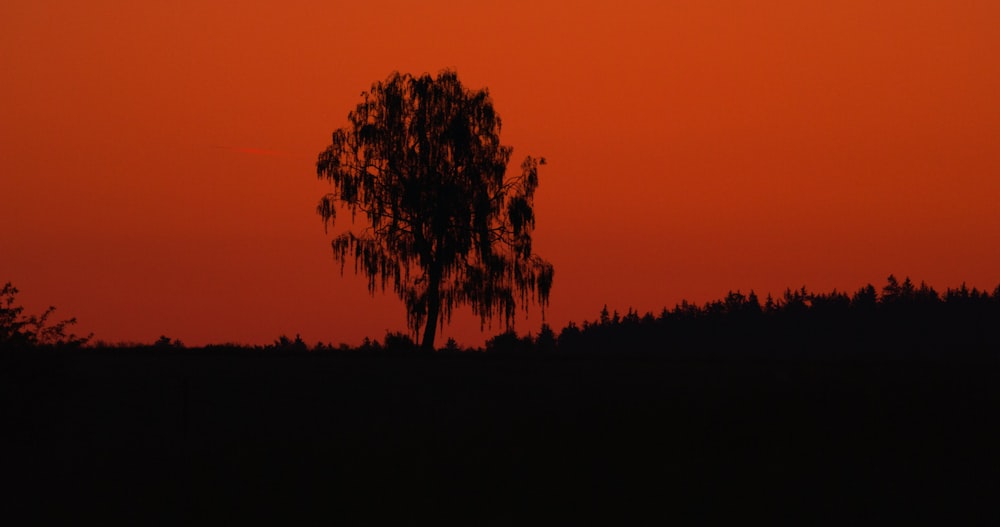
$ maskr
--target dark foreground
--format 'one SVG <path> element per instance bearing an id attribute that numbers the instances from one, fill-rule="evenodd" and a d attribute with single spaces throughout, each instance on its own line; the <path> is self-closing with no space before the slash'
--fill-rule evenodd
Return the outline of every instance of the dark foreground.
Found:
<path id="1" fill-rule="evenodd" d="M 997 518 L 1000 370 L 996 361 L 816 361 L 615 357 L 384 356 L 93 352 L 71 352 L 3 355 L 2 364 L 3 472 L 7 515 L 25 511 L 37 520 L 99 518 L 143 524 L 344 523 L 451 523 L 467 525 L 576 524 L 645 524 L 758 518 L 810 523 L 881 523 L 903 519 L 990 522 Z"/>

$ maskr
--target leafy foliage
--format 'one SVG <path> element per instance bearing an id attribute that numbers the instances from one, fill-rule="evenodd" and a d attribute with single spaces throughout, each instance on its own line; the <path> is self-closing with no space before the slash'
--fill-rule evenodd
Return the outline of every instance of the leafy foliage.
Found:
<path id="1" fill-rule="evenodd" d="M 368 226 L 360 233 L 349 231 L 332 239 L 333 254 L 343 270 L 348 259 L 355 263 L 355 272 L 366 275 L 370 292 L 389 286 L 406 304 L 409 327 L 417 332 L 424 326 L 424 348 L 432 348 L 437 324 L 449 318 L 454 307 L 468 304 L 483 323 L 501 316 L 509 329 L 516 309 L 535 301 L 545 308 L 553 280 L 553 266 L 532 253 L 531 235 L 534 227 L 533 196 L 538 184 L 538 167 L 545 160 L 528 157 L 521 163 L 519 177 L 505 177 L 513 148 L 500 144 L 501 121 L 486 90 L 471 91 L 463 87 L 454 72 L 444 71 L 435 77 L 394 73 L 362 94 L 363 101 L 348 115 L 349 126 L 334 131 L 331 144 L 317 157 L 317 176 L 331 183 L 334 191 L 322 197 L 316 210 L 328 228 L 334 224 L 339 207 L 349 209 L 353 221 L 359 212 L 364 215 Z"/>
<path id="2" fill-rule="evenodd" d="M 67 333 L 68 327 L 76 323 L 74 318 L 51 323 L 50 318 L 56 307 L 50 307 L 40 315 L 23 315 L 24 307 L 16 304 L 16 296 L 20 291 L 8 281 L 0 291 L 0 348 L 26 348 L 56 346 L 79 346 L 86 343 L 92 336 L 79 337 L 71 333 Z"/>

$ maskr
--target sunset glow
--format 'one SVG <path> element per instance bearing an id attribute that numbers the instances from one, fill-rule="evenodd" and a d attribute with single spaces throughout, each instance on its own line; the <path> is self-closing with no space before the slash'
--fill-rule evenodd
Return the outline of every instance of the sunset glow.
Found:
<path id="1" fill-rule="evenodd" d="M 306 342 L 356 343 L 406 329 L 404 306 L 389 292 L 370 297 L 363 277 L 340 273 L 315 205 L 329 185 L 316 179 L 316 157 L 370 84 L 396 71 L 418 74 L 452 68 L 469 88 L 488 87 L 516 161 L 527 155 L 546 157 L 535 201 L 534 249 L 555 266 L 555 281 L 545 319 L 555 327 L 596 317 L 601 308 L 657 312 L 684 299 L 701 303 L 737 290 L 779 294 L 787 287 L 851 290 L 893 274 L 926 281 L 939 289 L 966 284 L 991 290 L 1000 282 L 1000 31 L 1000 3 L 983 1 L 769 2 L 626 1 L 609 3 L 475 2 L 456 7 L 450 2 L 315 2 L 9 2 L 0 8 L 0 197 L 0 281 L 15 283 L 29 312 L 56 304 L 60 315 L 79 319 L 78 331 L 106 341 L 152 341 L 163 334 L 191 345 L 228 342 L 263 344 L 298 332 Z M 475 346 L 502 328 L 480 332 L 479 320 L 464 308 L 440 336 Z M 534 307 L 515 329 L 537 332 L 542 318 Z"/>

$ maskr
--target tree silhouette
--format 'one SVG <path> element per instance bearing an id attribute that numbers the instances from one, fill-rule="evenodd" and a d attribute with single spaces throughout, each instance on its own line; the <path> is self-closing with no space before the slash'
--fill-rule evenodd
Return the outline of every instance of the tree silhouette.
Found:
<path id="1" fill-rule="evenodd" d="M 24 307 L 16 303 L 16 296 L 20 291 L 8 281 L 0 289 L 0 349 L 13 348 L 33 348 L 45 346 L 79 346 L 85 344 L 93 336 L 80 337 L 72 333 L 67 333 L 68 327 L 76 323 L 76 318 L 71 318 L 50 324 L 49 318 L 56 308 L 51 306 L 40 315 L 23 315 Z"/>
<path id="2" fill-rule="evenodd" d="M 518 305 L 525 309 L 532 300 L 546 306 L 554 274 L 552 265 L 532 253 L 533 196 L 538 183 L 538 167 L 545 159 L 525 158 L 518 177 L 505 178 L 513 148 L 500 144 L 501 121 L 486 90 L 471 91 L 462 86 L 455 72 L 445 70 L 436 77 L 394 73 L 362 94 L 363 101 L 347 116 L 351 125 L 334 131 L 331 144 L 317 156 L 317 176 L 332 183 L 333 191 L 321 198 L 317 210 L 327 228 L 333 225 L 339 206 L 349 210 L 353 221 L 361 211 L 369 222 L 362 233 L 345 232 L 332 240 L 334 256 L 343 269 L 348 259 L 368 278 L 369 293 L 390 285 L 406 306 L 408 327 L 418 333 L 423 326 L 422 348 L 432 349 L 438 325 L 449 319 L 455 306 L 468 304 L 484 323 L 502 315 L 508 330 Z"/>

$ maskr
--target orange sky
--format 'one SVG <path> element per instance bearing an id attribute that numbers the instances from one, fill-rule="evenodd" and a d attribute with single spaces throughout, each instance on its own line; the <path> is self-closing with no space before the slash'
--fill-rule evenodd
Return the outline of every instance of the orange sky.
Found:
<path id="1" fill-rule="evenodd" d="M 0 281 L 14 281 L 26 305 L 36 312 L 52 303 L 100 340 L 149 342 L 164 334 L 193 345 L 215 342 L 269 343 L 282 333 L 316 340 L 353 343 L 406 327 L 402 304 L 391 293 L 370 298 L 363 278 L 339 275 L 314 204 L 329 187 L 315 179 L 314 159 L 371 83 L 395 71 L 419 73 L 454 67 L 467 87 L 488 87 L 504 122 L 503 141 L 515 147 L 515 161 L 529 154 L 547 157 L 536 199 L 535 250 L 556 266 L 549 323 L 595 319 L 601 307 L 657 311 L 684 298 L 702 303 L 736 289 L 780 293 L 786 286 L 851 290 L 892 273 L 923 279 L 941 289 L 962 283 L 993 289 L 1000 281 L 1000 33 L 1000 4 L 992 1 L 691 1 L 543 2 L 396 2 L 227 2 L 13 1 L 0 4 Z M 444 333 L 468 344 L 482 344 L 479 324 L 465 310 Z M 517 329 L 538 331 L 537 308 Z"/>

